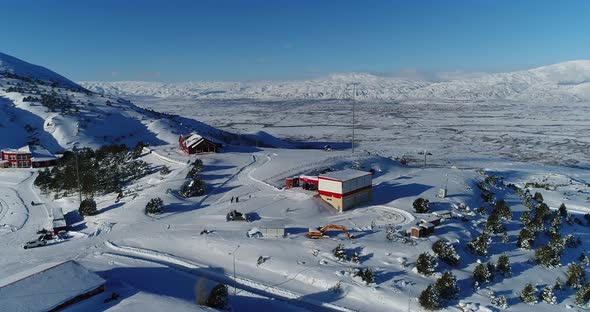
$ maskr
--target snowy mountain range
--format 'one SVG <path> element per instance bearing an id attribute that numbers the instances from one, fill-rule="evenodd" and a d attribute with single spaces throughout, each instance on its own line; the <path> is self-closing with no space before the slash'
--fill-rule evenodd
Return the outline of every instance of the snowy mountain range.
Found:
<path id="1" fill-rule="evenodd" d="M 504 73 L 485 74 L 474 78 L 458 79 L 436 82 L 386 77 L 363 73 L 334 74 L 325 78 L 297 81 L 217 82 L 202 81 L 198 82 L 166 83 L 135 81 L 107 82 L 79 82 L 85 88 L 103 94 L 122 96 L 189 97 L 199 99 L 246 99 L 269 100 L 300 99 L 336 99 L 349 98 L 352 92 L 345 90 L 350 83 L 357 82 L 357 99 L 368 101 L 382 101 L 420 99 L 430 99 L 463 101 L 508 100 L 546 102 L 574 102 L 590 100 L 590 60 L 577 60 L 527 70 Z"/>
<path id="2" fill-rule="evenodd" d="M 41 144 L 54 153 L 74 146 L 95 148 L 109 144 L 125 144 L 130 148 L 140 141 L 153 145 L 175 144 L 180 133 L 196 131 L 203 135 L 224 139 L 232 139 L 232 135 L 191 119 L 156 112 L 143 109 L 126 100 L 116 97 L 101 95 L 88 90 L 60 75 L 46 68 L 28 63 L 8 55 L 0 53 L 0 148 L 18 148 L 27 144 Z"/>

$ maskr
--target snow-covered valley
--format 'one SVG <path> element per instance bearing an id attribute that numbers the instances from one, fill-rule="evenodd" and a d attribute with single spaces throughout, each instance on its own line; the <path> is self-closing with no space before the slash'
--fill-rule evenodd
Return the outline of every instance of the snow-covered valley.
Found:
<path id="1" fill-rule="evenodd" d="M 576 288 L 555 289 L 556 305 L 543 302 L 531 306 L 519 299 L 525 284 L 532 283 L 538 291 L 559 279 L 565 283 L 568 264 L 576 262 L 589 245 L 590 226 L 583 214 L 590 213 L 590 163 L 589 152 L 590 106 L 581 93 L 590 74 L 584 61 L 512 74 L 448 83 L 443 90 L 434 83 L 377 81 L 364 94 L 355 105 L 356 151 L 350 151 L 352 103 L 336 93 L 344 82 L 373 77 L 333 77 L 333 90 L 315 82 L 302 83 L 310 90 L 304 91 L 295 83 L 263 88 L 253 96 L 250 87 L 212 85 L 207 96 L 198 96 L 177 86 L 145 86 L 114 90 L 118 84 L 80 84 L 87 89 L 108 92 L 104 95 L 72 89 L 74 85 L 50 86 L 54 77 L 42 70 L 41 83 L 24 81 L 15 75 L 32 75 L 39 71 L 17 70 L 28 65 L 9 59 L 11 65 L 0 68 L 13 74 L 0 77 L 0 149 L 17 148 L 33 140 L 56 153 L 68 149 L 125 143 L 132 149 L 139 140 L 150 144 L 137 156 L 151 168 L 148 174 L 124 185 L 119 200 L 116 193 L 96 194 L 97 214 L 82 218 L 78 213 L 79 201 L 77 193 L 57 198 L 33 184 L 40 170 L 28 168 L 0 168 L 0 245 L 3 251 L 0 280 L 42 263 L 75 260 L 107 280 L 105 293 L 70 306 L 65 311 L 181 311 L 210 310 L 200 304 L 217 282 L 229 286 L 229 303 L 233 311 L 423 311 L 417 297 L 447 270 L 457 278 L 458 296 L 445 302 L 446 311 L 500 311 L 491 303 L 495 297 L 504 296 L 511 311 L 583 309 L 574 302 Z M 313 192 L 299 188 L 284 189 L 286 178 L 328 169 L 352 168 L 375 171 L 372 177 L 373 200 L 340 214 Z M 531 195 L 539 192 L 553 212 L 563 203 L 571 216 L 561 219 L 558 231 L 565 240 L 570 235 L 582 243 L 564 246 L 558 263 L 548 268 L 536 262 L 535 248 L 555 242 L 542 230 L 536 234 L 532 249 L 516 247 L 523 227 L 522 215 L 530 212 L 520 191 L 527 188 Z M 430 236 L 414 239 L 397 235 L 387 237 L 388 231 L 402 232 L 432 214 L 416 213 L 412 205 L 417 198 L 429 199 L 431 212 L 451 211 L 451 218 L 442 221 Z M 455 266 L 439 260 L 433 276 L 417 272 L 417 258 L 441 238 L 453 245 L 460 258 Z M 510 208 L 512 216 L 501 222 L 504 230 L 491 235 L 487 255 L 478 255 L 467 244 L 482 234 L 497 202 L 503 199 Z M 61 207 L 72 227 L 67 235 L 38 248 L 22 249 L 40 228 L 50 228 L 52 209 Z M 195 156 L 183 153 L 178 146 L 178 135 L 196 131 L 223 141 L 222 152 Z M 474 287 L 473 271 L 480 263 L 496 262 L 505 253 L 511 261 L 512 275 L 495 275 L 486 283 Z M 203 196 L 184 198 L 179 193 L 196 158 L 204 163 L 200 175 L 206 186 Z M 71 99 L 71 112 L 52 111 L 45 105 L 24 98 L 53 92 Z M 355 238 L 330 230 L 328 239 L 309 239 L 307 229 L 330 224 L 344 225 Z M 497 86 L 502 81 L 529 81 L 537 87 L 508 94 Z M 253 227 L 285 229 L 286 237 L 247 237 Z M 149 199 L 161 197 L 165 211 L 154 215 L 144 212 Z M 232 208 L 249 215 L 250 222 L 228 222 L 225 217 Z M 356 253 L 359 262 L 337 259 L 332 251 L 341 244 L 349 255 Z M 359 269 L 371 268 L 375 281 L 367 284 L 353 274 Z M 119 300 L 103 302 L 113 291 L 121 295 Z M 467 97 L 441 96 L 456 89 Z M 23 298 L 34 303 L 35 296 L 23 290 Z M 492 200 L 486 203 L 481 195 L 490 191 Z M 444 199 L 438 196 L 440 187 L 448 189 Z M 320 97 L 313 88 L 329 90 Z M 430 154 L 423 169 L 424 149 Z M 406 96 L 410 91 L 424 96 Z M 160 173 L 165 165 L 171 173 Z M 553 81 L 551 87 L 538 83 Z M 322 150 L 328 143 L 334 150 Z M 223 87 L 223 93 L 210 93 Z M 401 157 L 410 161 L 402 166 Z"/>

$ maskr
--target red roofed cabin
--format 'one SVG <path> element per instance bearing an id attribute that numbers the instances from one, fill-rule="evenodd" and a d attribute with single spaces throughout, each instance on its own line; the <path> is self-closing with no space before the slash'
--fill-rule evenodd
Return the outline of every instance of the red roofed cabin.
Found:
<path id="1" fill-rule="evenodd" d="M 47 167 L 56 165 L 57 158 L 47 150 L 40 146 L 25 146 L 18 149 L 5 149 L 1 151 L 0 167 L 11 168 L 32 168 Z"/>
<path id="2" fill-rule="evenodd" d="M 219 145 L 195 133 L 192 133 L 186 136 L 181 135 L 179 138 L 179 146 L 185 153 L 190 154 L 197 154 L 214 153 L 218 152 Z"/>
<path id="3" fill-rule="evenodd" d="M 345 170 L 329 172 L 318 177 L 318 189 L 320 197 L 339 211 L 347 210 L 357 205 L 372 200 L 372 177 L 371 173 L 352 169 L 345 169 Z"/>

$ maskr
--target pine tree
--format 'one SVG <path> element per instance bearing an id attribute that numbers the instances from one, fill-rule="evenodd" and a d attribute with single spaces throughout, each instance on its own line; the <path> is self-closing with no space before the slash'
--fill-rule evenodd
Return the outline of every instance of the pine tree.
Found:
<path id="1" fill-rule="evenodd" d="M 493 213 L 488 216 L 485 227 L 485 230 L 492 233 L 497 234 L 504 231 L 504 227 L 501 221 L 500 217 L 498 213 Z"/>
<path id="2" fill-rule="evenodd" d="M 492 305 L 501 309 L 506 309 L 508 308 L 508 304 L 505 296 L 503 295 L 501 295 L 497 297 L 492 299 L 491 302 Z"/>
<path id="3" fill-rule="evenodd" d="M 161 198 L 157 197 L 158 198 L 152 198 L 146 205 L 145 210 L 146 214 L 159 214 L 163 212 L 163 201 Z"/>
<path id="4" fill-rule="evenodd" d="M 351 262 L 356 263 L 358 264 L 360 261 L 359 256 L 357 252 L 354 252 L 351 258 Z"/>
<path id="5" fill-rule="evenodd" d="M 521 229 L 517 242 L 517 246 L 520 248 L 525 249 L 530 249 L 535 237 L 534 233 L 532 231 L 525 227 L 525 228 Z"/>
<path id="6" fill-rule="evenodd" d="M 507 205 L 503 199 L 499 199 L 495 204 L 492 210 L 492 214 L 496 214 L 498 215 L 500 219 L 506 220 L 508 221 L 512 219 L 512 213 L 510 207 Z"/>
<path id="7" fill-rule="evenodd" d="M 553 292 L 553 291 L 552 287 L 548 286 L 547 286 L 543 288 L 539 297 L 539 300 L 548 304 L 557 304 L 557 299 Z"/>
<path id="8" fill-rule="evenodd" d="M 183 197 L 187 198 L 197 196 L 203 195 L 205 192 L 205 184 L 202 180 L 199 175 L 195 175 L 191 180 L 187 182 L 182 185 L 180 191 L 179 189 L 179 194 Z"/>
<path id="9" fill-rule="evenodd" d="M 91 198 L 85 198 L 81 203 L 79 207 L 79 214 L 82 216 L 87 216 L 94 215 L 97 211 L 97 206 L 95 201 Z"/>
<path id="10" fill-rule="evenodd" d="M 533 199 L 528 189 L 525 192 L 524 197 L 523 204 L 528 211 L 532 210 L 533 209 L 533 205 L 532 201 Z"/>
<path id="11" fill-rule="evenodd" d="M 436 281 L 434 286 L 439 295 L 443 299 L 450 300 L 455 299 L 458 293 L 459 293 L 459 289 L 457 285 L 457 278 L 449 271 L 447 271 Z"/>
<path id="12" fill-rule="evenodd" d="M 571 263 L 568 267 L 566 274 L 567 279 L 566 282 L 567 285 L 575 289 L 577 289 L 581 287 L 586 281 L 585 271 L 583 267 L 580 265 L 575 263 Z"/>
<path id="13" fill-rule="evenodd" d="M 531 304 L 535 304 L 537 303 L 536 288 L 530 283 L 525 286 L 521 292 L 520 297 L 520 298 L 524 303 Z"/>
<path id="14" fill-rule="evenodd" d="M 196 159 L 191 165 L 191 169 L 187 174 L 186 178 L 193 178 L 200 173 L 203 167 L 203 164 L 201 160 L 200 159 Z"/>
<path id="15" fill-rule="evenodd" d="M 535 192 L 534 196 L 533 194 L 533 199 L 538 203 L 543 203 L 544 200 L 542 194 L 539 192 Z"/>
<path id="16" fill-rule="evenodd" d="M 437 241 L 433 244 L 432 249 L 436 256 L 444 262 L 452 266 L 454 266 L 458 264 L 460 257 L 456 251 L 453 245 L 447 241 L 443 239 Z"/>
<path id="17" fill-rule="evenodd" d="M 347 261 L 347 257 L 346 252 L 342 244 L 340 244 L 332 251 L 334 256 L 340 261 Z"/>
<path id="18" fill-rule="evenodd" d="M 562 217 L 567 217 L 567 208 L 564 203 L 561 203 L 561 205 L 559 205 L 559 215 Z"/>
<path id="19" fill-rule="evenodd" d="M 590 283 L 585 283 L 576 293 L 575 298 L 575 302 L 577 305 L 587 307 L 590 300 Z"/>
<path id="20" fill-rule="evenodd" d="M 497 271 L 504 276 L 510 276 L 511 274 L 511 266 L 510 261 L 508 255 L 504 254 L 502 254 L 498 259 L 497 263 L 496 268 Z"/>
<path id="21" fill-rule="evenodd" d="M 535 260 L 539 263 L 546 267 L 554 267 L 559 265 L 560 261 L 560 254 L 552 247 L 545 245 L 543 245 L 538 247 L 535 251 Z"/>
<path id="22" fill-rule="evenodd" d="M 419 255 L 416 262 L 416 268 L 418 273 L 428 276 L 433 274 L 437 264 L 436 258 L 434 256 L 427 252 L 426 252 Z"/>
<path id="23" fill-rule="evenodd" d="M 502 242 L 504 243 L 508 243 L 509 241 L 509 236 L 507 232 L 504 232 L 502 238 Z"/>
<path id="24" fill-rule="evenodd" d="M 531 215 L 530 211 L 526 210 L 521 214 L 521 216 L 519 220 L 523 223 L 522 224 L 526 226 L 530 224 L 531 220 Z"/>
<path id="25" fill-rule="evenodd" d="M 216 309 L 223 309 L 227 306 L 228 302 L 228 290 L 226 285 L 220 283 L 212 289 L 212 290 L 206 301 L 206 306 Z"/>
<path id="26" fill-rule="evenodd" d="M 361 278 L 367 285 L 375 283 L 374 282 L 374 276 L 373 272 L 370 268 L 366 268 L 365 270 L 361 269 L 356 272 L 355 272 L 354 276 L 357 276 Z"/>
<path id="27" fill-rule="evenodd" d="M 438 310 L 442 307 L 439 295 L 435 288 L 433 284 L 430 284 L 426 289 L 422 291 L 419 297 L 419 302 L 422 307 L 428 310 Z"/>
<path id="28" fill-rule="evenodd" d="M 487 233 L 483 232 L 481 235 L 473 239 L 468 243 L 468 247 L 477 255 L 482 256 L 487 256 L 490 243 L 491 243 L 491 239 Z"/>
<path id="29" fill-rule="evenodd" d="M 429 211 L 429 207 L 430 205 L 429 200 L 422 198 L 418 198 L 413 202 L 413 206 L 417 214 L 418 213 L 425 213 Z"/>
<path id="30" fill-rule="evenodd" d="M 476 289 L 480 287 L 482 285 L 489 284 L 491 281 L 491 274 L 489 271 L 488 266 L 481 263 L 480 263 L 475 266 L 473 273 L 474 284 Z"/>
<path id="31" fill-rule="evenodd" d="M 581 263 L 582 264 L 586 266 L 590 265 L 590 258 L 583 252 L 582 252 L 579 258 L 579 259 Z"/>

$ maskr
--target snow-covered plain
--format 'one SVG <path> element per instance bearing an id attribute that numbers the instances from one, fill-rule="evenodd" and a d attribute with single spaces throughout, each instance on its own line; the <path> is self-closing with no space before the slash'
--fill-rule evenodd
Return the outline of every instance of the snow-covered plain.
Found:
<path id="1" fill-rule="evenodd" d="M 130 103 L 94 95 L 76 95 L 94 103 L 81 112 L 124 116 L 107 125 L 124 127 L 128 121 L 138 125 L 136 134 L 117 141 L 97 134 L 91 117 L 87 128 L 69 127 L 82 116 L 75 115 L 39 139 L 45 144 L 55 143 L 54 149 L 72 147 L 74 142 L 93 147 L 108 143 L 155 139 L 140 157 L 156 169 L 166 165 L 172 172 L 162 178 L 158 171 L 124 187 L 126 196 L 116 204 L 114 194 L 96 197 L 99 214 L 82 219 L 77 216 L 77 196 L 55 200 L 34 188 L 35 169 L 0 169 L 0 247 L 2 251 L 0 279 L 43 263 L 75 259 L 108 281 L 105 293 L 70 307 L 66 311 L 179 311 L 208 310 L 196 305 L 218 281 L 230 286 L 230 303 L 234 311 L 420 311 L 416 296 L 437 278 L 415 274 L 415 261 L 419 253 L 431 250 L 431 244 L 442 237 L 454 244 L 461 258 L 456 268 L 441 263 L 436 271 L 451 270 L 459 280 L 460 296 L 449 304 L 448 310 L 458 310 L 459 304 L 475 311 L 498 311 L 490 305 L 489 290 L 507 297 L 510 311 L 552 311 L 574 306 L 572 289 L 557 293 L 558 306 L 541 303 L 530 307 L 518 299 L 519 291 L 529 282 L 542 287 L 564 277 L 567 263 L 573 262 L 590 243 L 588 226 L 563 224 L 563 234 L 574 233 L 584 244 L 574 249 L 567 248 L 558 268 L 547 269 L 533 263 L 534 251 L 518 250 L 515 244 L 521 225 L 518 219 L 524 209 L 521 198 L 505 187 L 491 187 L 497 199 L 504 198 L 513 211 L 513 221 L 507 222 L 508 244 L 493 236 L 489 257 L 476 257 L 465 248 L 468 241 L 481 233 L 485 216 L 469 215 L 460 205 L 475 209 L 482 204 L 477 183 L 492 174 L 504 177 L 504 182 L 523 186 L 528 182 L 549 183 L 556 189 L 530 189 L 541 192 L 552 209 L 564 202 L 575 215 L 590 211 L 590 179 L 587 137 L 578 134 L 588 130 L 588 103 L 574 100 L 560 105 L 503 99 L 478 102 L 436 99 L 357 103 L 357 132 L 359 145 L 354 154 L 345 148 L 349 139 L 350 103 L 334 100 L 197 100 L 190 97 L 176 98 L 133 97 L 134 104 L 159 111 L 177 113 L 223 129 L 255 134 L 253 145 L 318 146 L 329 143 L 337 150 L 256 147 L 245 144 L 227 144 L 222 153 L 199 156 L 205 165 L 201 175 L 207 185 L 206 195 L 185 200 L 166 190 L 178 190 L 195 157 L 182 154 L 175 145 L 177 134 L 192 127 L 223 134 L 189 119 L 175 120 L 155 115 Z M 338 214 L 313 194 L 299 189 L 282 190 L 284 178 L 328 168 L 340 169 L 354 166 L 375 169 L 373 201 L 356 209 Z M 405 227 L 415 223 L 422 216 L 414 213 L 411 204 L 419 196 L 433 201 L 433 211 L 451 209 L 455 215 L 468 215 L 467 223 L 458 218 L 444 221 L 430 237 L 409 242 L 385 239 L 385 226 Z M 29 135 L 21 129 L 23 116 L 35 115 L 43 123 L 54 116 L 42 108 L 22 101 L 23 94 L 0 91 L 0 106 L 14 116 L 0 115 L 0 122 L 17 136 L 2 135 L 0 141 L 2 148 L 26 143 Z M 44 247 L 26 250 L 21 246 L 36 236 L 36 231 L 50 224 L 48 211 L 60 206 L 73 225 L 68 238 L 54 241 Z M 471 276 L 477 261 L 495 261 L 505 251 L 511 258 L 513 277 L 497 277 L 489 286 L 474 291 Z M 330 223 L 346 225 L 356 237 L 350 241 L 340 232 L 329 232 L 330 238 L 314 240 L 305 237 L 308 228 Z M 286 238 L 249 238 L 245 235 L 252 227 L 286 227 Z M 360 264 L 338 261 L 330 252 L 339 244 L 359 254 Z M 157 195 L 165 201 L 165 212 L 157 217 L 144 214 L 145 203 Z M 375 285 L 366 285 L 351 274 L 353 268 L 370 267 L 375 273 Z M 225 217 L 230 208 L 251 214 L 252 223 L 226 222 Z M 429 150 L 427 168 L 421 168 L 419 150 Z M 408 167 L 391 158 L 405 155 L 412 160 Z M 444 200 L 435 196 L 445 184 L 449 194 Z M 120 300 L 104 303 L 113 291 L 121 295 Z M 548 241 L 542 233 L 535 246 Z M 583 84 L 583 72 L 578 79 L 569 82 Z M 106 106 L 107 99 L 115 100 L 116 106 Z M 240 197 L 239 203 L 231 203 L 231 197 Z M 332 290 L 340 281 L 341 291 Z M 276 137 L 290 139 L 289 145 Z M 258 266 L 259 257 L 268 259 Z M 271 133 L 270 139 L 259 131 Z"/>

